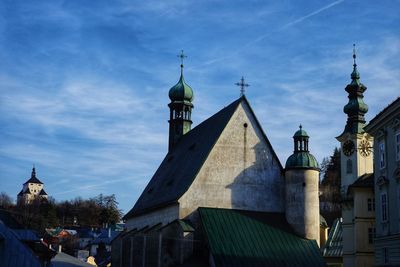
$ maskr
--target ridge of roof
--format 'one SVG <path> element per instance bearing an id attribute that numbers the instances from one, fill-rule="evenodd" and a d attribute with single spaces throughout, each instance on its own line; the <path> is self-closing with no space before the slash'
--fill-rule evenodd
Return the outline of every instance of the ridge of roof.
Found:
<path id="1" fill-rule="evenodd" d="M 211 151 L 220 135 L 223 131 L 229 120 L 239 105 L 245 98 L 241 97 L 236 100 L 195 127 L 182 137 L 165 157 L 132 209 L 122 218 L 127 219 L 144 213 L 155 208 L 162 207 L 175 203 L 187 190 L 192 183 L 195 177 Z M 184 161 L 192 163 L 190 164 L 183 164 Z"/>
<path id="2" fill-rule="evenodd" d="M 376 115 L 373 117 L 365 127 L 365 129 L 371 128 L 372 126 L 375 122 L 381 116 L 388 110 L 394 106 L 398 103 L 400 103 L 400 96 L 399 96 L 388 105 L 384 108 Z"/>

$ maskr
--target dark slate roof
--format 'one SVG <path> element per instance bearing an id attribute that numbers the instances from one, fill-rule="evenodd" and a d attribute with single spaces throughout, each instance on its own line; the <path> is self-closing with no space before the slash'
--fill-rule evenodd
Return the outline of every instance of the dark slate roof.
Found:
<path id="1" fill-rule="evenodd" d="M 7 227 L 4 223 L 0 221 L 0 266 L 5 267 L 16 267 L 14 266 L 23 267 L 41 267 L 42 265 L 37 258 L 27 246 L 21 242 L 13 231 Z"/>
<path id="2" fill-rule="evenodd" d="M 354 183 L 349 186 L 352 187 L 356 187 L 373 188 L 374 186 L 374 174 L 372 173 L 368 173 L 359 177 Z"/>
<path id="3" fill-rule="evenodd" d="M 41 195 L 47 195 L 47 193 L 43 190 L 45 189 L 41 189 L 40 193 L 38 194 Z"/>
<path id="4" fill-rule="evenodd" d="M 341 217 L 337 219 L 336 218 L 329 233 L 328 238 L 326 243 L 322 249 L 323 256 L 326 257 L 342 257 L 343 255 L 343 249 L 342 228 L 342 224 Z"/>
<path id="5" fill-rule="evenodd" d="M 24 183 L 24 184 L 31 183 L 44 184 L 36 177 L 36 173 L 35 168 L 32 169 L 31 178 L 29 180 Z"/>
<path id="6" fill-rule="evenodd" d="M 207 238 L 209 248 L 216 266 L 242 267 L 243 266 L 271 266 L 269 267 L 295 266 L 299 267 L 326 266 L 315 240 L 309 240 L 301 238 L 294 234 L 290 226 L 286 221 L 284 213 L 272 213 L 210 208 L 198 208 L 202 225 Z"/>
<path id="7" fill-rule="evenodd" d="M 14 229 L 11 231 L 13 231 L 19 240 L 24 241 L 40 241 L 39 237 L 37 235 L 33 230 L 21 229 Z"/>
<path id="8" fill-rule="evenodd" d="M 23 194 L 23 190 L 21 190 L 18 194 L 17 196 L 22 196 Z"/>
<path id="9" fill-rule="evenodd" d="M 203 122 L 184 135 L 166 156 L 134 206 L 122 219 L 127 219 L 145 213 L 151 210 L 177 203 L 177 201 L 189 188 L 222 132 L 239 105 L 243 101 L 247 104 L 253 114 L 258 126 L 262 129 L 244 95 L 238 99 Z M 276 159 L 280 163 L 272 147 L 264 133 L 264 137 Z"/>

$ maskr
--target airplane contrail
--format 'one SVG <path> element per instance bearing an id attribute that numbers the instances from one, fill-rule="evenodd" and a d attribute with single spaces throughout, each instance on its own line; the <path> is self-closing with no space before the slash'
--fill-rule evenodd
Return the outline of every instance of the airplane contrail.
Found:
<path id="1" fill-rule="evenodd" d="M 273 32 L 266 34 L 260 36 L 249 42 L 245 44 L 240 48 L 228 55 L 223 57 L 212 59 L 204 63 L 197 66 L 198 67 L 208 65 L 210 65 L 216 62 L 222 61 L 226 59 L 230 58 L 236 55 L 242 51 L 246 48 L 258 42 L 259 42 L 272 34 Z M 276 32 L 281 31 L 299 23 L 324 11 L 345 1 L 343 0 L 338 0 L 317 10 L 310 13 L 300 18 L 286 24 L 274 32 Z M 190 67 L 187 69 L 191 69 L 196 67 Z"/>

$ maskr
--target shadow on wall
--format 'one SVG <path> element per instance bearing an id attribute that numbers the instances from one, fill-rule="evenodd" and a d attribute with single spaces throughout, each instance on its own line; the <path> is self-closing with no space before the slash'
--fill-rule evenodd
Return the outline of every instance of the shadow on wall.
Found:
<path id="1" fill-rule="evenodd" d="M 272 154 L 269 148 L 260 142 L 250 149 L 254 151 L 247 151 L 246 142 L 244 142 L 243 149 L 237 152 L 242 154 L 241 159 L 243 163 L 243 171 L 235 178 L 234 182 L 227 186 L 231 191 L 231 201 L 233 209 L 237 209 L 274 212 L 283 212 L 284 205 L 284 182 L 279 164 Z M 250 167 L 244 167 L 249 165 L 248 160 L 249 155 L 252 155 L 254 152 L 255 160 Z"/>

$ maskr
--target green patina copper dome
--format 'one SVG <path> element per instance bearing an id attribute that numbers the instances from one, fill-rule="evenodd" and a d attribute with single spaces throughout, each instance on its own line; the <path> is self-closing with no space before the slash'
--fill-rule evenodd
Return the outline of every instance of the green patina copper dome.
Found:
<path id="1" fill-rule="evenodd" d="M 302 129 L 302 127 L 300 124 L 300 129 L 297 131 L 295 133 L 293 137 L 309 137 L 306 131 Z"/>
<path id="2" fill-rule="evenodd" d="M 169 98 L 173 101 L 187 101 L 192 102 L 194 97 L 192 88 L 188 85 L 186 83 L 183 77 L 183 76 L 182 72 L 179 80 L 177 84 L 172 87 L 169 91 Z"/>
<path id="3" fill-rule="evenodd" d="M 318 162 L 314 156 L 308 152 L 299 152 L 291 155 L 287 160 L 285 166 L 286 169 L 295 168 L 319 168 Z"/>
<path id="4" fill-rule="evenodd" d="M 310 154 L 308 148 L 309 136 L 305 130 L 303 130 L 301 124 L 298 131 L 296 131 L 293 137 L 294 141 L 294 152 L 287 160 L 285 166 L 286 169 L 301 168 L 312 168 L 317 169 L 319 168 L 318 163 L 314 156 Z"/>

